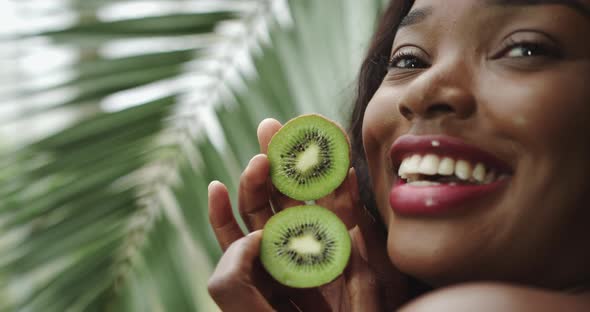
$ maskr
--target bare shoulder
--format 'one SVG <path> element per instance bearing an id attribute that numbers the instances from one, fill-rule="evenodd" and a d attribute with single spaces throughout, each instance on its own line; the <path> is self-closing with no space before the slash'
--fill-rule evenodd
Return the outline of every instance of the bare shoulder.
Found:
<path id="1" fill-rule="evenodd" d="M 529 311 L 539 312 L 548 311 L 590 311 L 590 294 L 580 295 L 574 295 L 554 292 L 545 290 L 498 283 L 469 283 L 440 289 L 420 297 L 407 304 L 400 311 L 404 312 L 447 311 L 459 312 L 464 311 Z"/>

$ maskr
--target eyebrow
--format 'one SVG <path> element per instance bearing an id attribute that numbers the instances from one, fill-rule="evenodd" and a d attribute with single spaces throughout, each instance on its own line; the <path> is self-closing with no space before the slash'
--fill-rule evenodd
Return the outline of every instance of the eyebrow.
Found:
<path id="1" fill-rule="evenodd" d="M 398 29 L 419 23 L 426 19 L 426 18 L 432 14 L 432 7 L 428 6 L 428 7 L 419 8 L 411 10 L 401 21 L 398 27 Z"/>
<path id="2" fill-rule="evenodd" d="M 582 3 L 578 0 L 484 0 L 486 6 L 521 6 L 544 5 L 554 4 L 557 5 L 563 5 L 573 9 L 584 16 L 590 18 L 590 8 Z M 428 7 L 413 9 L 402 19 L 398 27 L 398 29 L 420 23 L 430 16 L 432 13 L 432 7 L 428 6 Z"/>
<path id="3" fill-rule="evenodd" d="M 486 5 L 493 6 L 521 6 L 544 5 L 548 5 L 553 4 L 566 6 L 573 9 L 584 16 L 590 18 L 590 8 L 578 0 L 486 0 Z"/>

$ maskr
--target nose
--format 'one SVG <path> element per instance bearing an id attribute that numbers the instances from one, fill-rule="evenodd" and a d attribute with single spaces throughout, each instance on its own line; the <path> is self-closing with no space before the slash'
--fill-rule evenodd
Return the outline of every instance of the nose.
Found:
<path id="1" fill-rule="evenodd" d="M 404 118 L 410 121 L 417 118 L 424 119 L 432 119 L 444 116 L 452 116 L 459 119 L 468 119 L 476 110 L 477 104 L 469 83 L 470 78 L 465 71 L 455 68 L 455 70 L 436 71 L 434 68 L 430 68 L 410 83 L 407 88 L 398 105 L 398 110 Z M 462 76 L 460 72 L 465 73 Z"/>

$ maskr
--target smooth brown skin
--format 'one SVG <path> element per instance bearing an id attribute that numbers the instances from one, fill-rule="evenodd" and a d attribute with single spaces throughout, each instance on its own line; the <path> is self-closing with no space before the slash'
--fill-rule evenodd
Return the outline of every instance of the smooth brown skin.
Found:
<path id="1" fill-rule="evenodd" d="M 590 311 L 590 293 L 584 287 L 590 286 L 590 249 L 586 247 L 590 232 L 590 212 L 585 196 L 590 193 L 590 145 L 587 138 L 590 130 L 590 18 L 563 5 L 489 6 L 482 0 L 417 0 L 413 9 L 431 6 L 431 14 L 419 23 L 400 29 L 392 48 L 392 56 L 400 51 L 411 52 L 429 66 L 419 69 L 390 69 L 366 110 L 363 132 L 366 154 L 378 208 L 388 230 L 387 242 L 382 242 L 359 205 L 354 171 L 339 190 L 319 203 L 335 210 L 349 227 L 357 223 L 362 231 L 352 230 L 354 246 L 352 260 L 344 276 L 325 288 L 296 291 L 279 286 L 261 269 L 258 259 L 260 231 L 244 237 L 234 218 L 225 187 L 216 181 L 210 185 L 210 217 L 212 226 L 225 253 L 210 280 L 209 289 L 213 298 L 224 311 L 290 311 L 293 301 L 304 311 L 321 311 L 330 308 L 336 311 L 390 311 L 406 299 L 404 281 L 398 269 L 429 283 L 438 289 L 405 305 L 403 311 Z M 418 134 L 444 134 L 458 137 L 506 161 L 514 171 L 505 190 L 452 217 L 420 218 L 395 216 L 387 199 L 394 179 L 388 152 L 395 139 L 405 133 Z M 245 170 L 240 181 L 239 210 L 250 231 L 259 230 L 272 214 L 270 198 L 279 209 L 297 204 L 279 195 L 269 187 L 267 158 L 257 155 Z M 559 56 L 523 56 L 517 47 L 508 48 L 510 38 L 519 42 L 534 42 L 559 50 Z M 263 155 L 270 138 L 280 127 L 277 121 L 267 120 L 260 125 L 258 135 Z M 381 296 L 385 291 L 389 294 L 389 303 Z M 590 8 L 590 0 L 583 0 L 584 4 Z"/>
<path id="2" fill-rule="evenodd" d="M 565 5 L 490 5 L 481 0 L 417 0 L 412 10 L 430 7 L 428 16 L 418 23 L 399 29 L 392 48 L 392 56 L 410 53 L 426 64 L 425 68 L 391 68 L 367 107 L 363 125 L 364 145 L 378 209 L 388 229 L 388 254 L 393 263 L 402 271 L 438 287 L 480 280 L 511 282 L 560 291 L 590 285 L 590 250 L 587 245 L 590 234 L 590 211 L 587 196 L 590 192 L 590 147 L 588 136 L 590 129 L 590 18 Z M 388 197 L 395 177 L 388 153 L 396 137 L 408 134 L 444 134 L 457 137 L 494 155 L 511 165 L 514 173 L 509 179 L 507 188 L 451 216 L 424 218 L 394 215 Z M 540 44 L 559 51 L 559 56 L 535 54 L 526 57 L 520 47 L 510 47 L 511 41 Z M 551 292 L 519 293 L 521 297 L 531 299 Z M 507 294 L 518 293 L 506 285 Z M 590 8 L 590 0 L 583 4 Z"/>

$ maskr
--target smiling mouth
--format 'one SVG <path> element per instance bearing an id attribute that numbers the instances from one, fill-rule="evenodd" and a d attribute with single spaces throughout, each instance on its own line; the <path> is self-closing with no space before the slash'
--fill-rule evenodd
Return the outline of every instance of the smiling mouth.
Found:
<path id="1" fill-rule="evenodd" d="M 419 153 L 406 157 L 402 160 L 397 172 L 397 175 L 404 183 L 416 186 L 431 186 L 443 184 L 455 185 L 460 184 L 489 184 L 499 180 L 507 179 L 509 175 L 481 162 L 474 162 L 463 159 L 433 154 L 420 155 Z"/>
<path id="2" fill-rule="evenodd" d="M 489 153 L 467 144 L 460 139 L 444 136 L 415 136 L 407 135 L 399 138 L 392 147 L 390 153 L 396 177 L 403 183 L 418 186 L 430 186 L 444 184 L 454 185 L 461 184 L 476 185 L 487 184 L 506 179 L 512 175 L 512 170 L 508 165 Z"/>
<path id="3" fill-rule="evenodd" d="M 491 154 L 471 145 L 467 144 L 460 139 L 441 135 L 427 136 L 404 135 L 395 141 L 390 151 L 390 157 L 393 165 L 395 181 L 392 187 L 389 198 L 391 207 L 397 214 L 419 214 L 434 215 L 461 208 L 470 207 L 482 198 L 492 196 L 499 196 L 506 183 L 512 176 L 512 169 L 504 162 Z"/>

